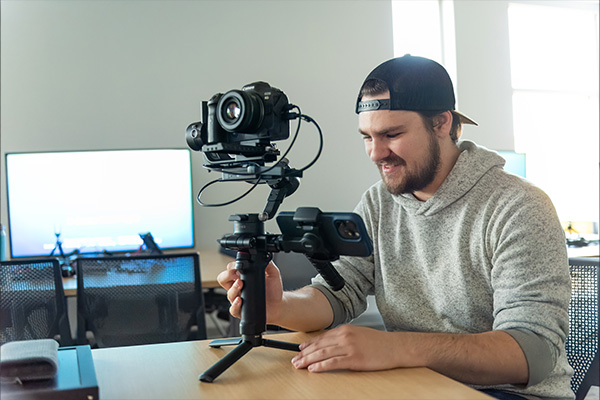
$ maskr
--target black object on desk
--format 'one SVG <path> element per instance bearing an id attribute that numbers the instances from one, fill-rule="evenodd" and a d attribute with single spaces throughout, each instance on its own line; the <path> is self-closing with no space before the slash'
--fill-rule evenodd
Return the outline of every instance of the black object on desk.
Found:
<path id="1" fill-rule="evenodd" d="M 27 399 L 44 400 L 48 399 L 77 400 L 83 399 L 94 400 L 99 399 L 99 391 L 92 356 L 90 346 L 85 346 L 60 347 L 57 352 L 59 367 L 55 378 L 51 379 L 23 382 L 22 384 L 16 383 L 1 383 L 0 396 L 3 400 L 22 400 Z"/>

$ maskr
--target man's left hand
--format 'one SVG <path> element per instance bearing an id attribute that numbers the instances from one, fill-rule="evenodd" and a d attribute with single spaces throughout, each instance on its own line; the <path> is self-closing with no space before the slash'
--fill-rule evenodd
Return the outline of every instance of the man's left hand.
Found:
<path id="1" fill-rule="evenodd" d="M 390 333 L 369 328 L 350 325 L 344 325 L 328 331 L 300 345 L 301 352 L 291 360 L 295 368 L 306 368 L 312 372 L 317 372 L 340 369 L 359 370 L 364 371 L 389 369 L 398 366 L 397 361 L 389 356 L 394 350 L 390 349 Z"/>

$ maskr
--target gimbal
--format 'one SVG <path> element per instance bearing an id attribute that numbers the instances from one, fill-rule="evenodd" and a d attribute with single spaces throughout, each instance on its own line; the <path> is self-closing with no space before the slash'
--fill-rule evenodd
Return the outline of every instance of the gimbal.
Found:
<path id="1" fill-rule="evenodd" d="M 236 251 L 236 268 L 240 273 L 243 282 L 240 330 L 242 338 L 210 341 L 210 347 L 237 345 L 234 349 L 202 374 L 199 379 L 204 382 L 211 382 L 254 347 L 263 346 L 295 351 L 299 351 L 299 345 L 262 338 L 266 324 L 265 271 L 275 251 L 304 253 L 332 289 L 339 290 L 344 286 L 344 280 L 330 263 L 343 255 L 366 257 L 371 254 L 372 245 L 362 219 L 355 213 L 324 213 L 316 208 L 298 208 L 295 213 L 283 212 L 276 217 L 282 234 L 266 234 L 264 222 L 274 217 L 284 198 L 297 191 L 302 172 L 314 164 L 320 156 L 323 145 L 322 132 L 316 121 L 301 112 L 298 107 L 289 103 L 284 93 L 264 82 L 255 82 L 237 90 L 215 94 L 208 102 L 202 102 L 203 122 L 194 122 L 186 129 L 186 140 L 191 150 L 202 151 L 206 162 L 205 168 L 222 173 L 222 177 L 205 185 L 198 194 L 197 201 L 204 206 L 220 206 L 230 204 L 242 198 L 260 183 L 267 183 L 272 189 L 262 214 L 235 214 L 228 219 L 234 223 L 234 233 L 219 239 L 220 246 Z M 302 120 L 314 124 L 319 133 L 320 143 L 317 154 L 309 164 L 298 170 L 289 167 L 286 157 L 295 142 Z M 226 181 L 245 181 L 254 185 L 248 192 L 229 202 L 218 204 L 205 204 L 200 199 L 202 193 L 209 185 Z M 293 119 L 299 119 L 292 143 L 278 162 L 279 150 L 270 142 L 289 138 L 289 121 Z"/>

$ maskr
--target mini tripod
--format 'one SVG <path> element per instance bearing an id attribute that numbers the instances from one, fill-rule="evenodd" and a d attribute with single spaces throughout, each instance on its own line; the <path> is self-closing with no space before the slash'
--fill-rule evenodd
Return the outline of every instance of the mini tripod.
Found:
<path id="1" fill-rule="evenodd" d="M 69 257 L 74 254 L 78 254 L 78 250 L 76 249 L 72 252 L 68 254 L 65 254 L 62 247 L 62 243 L 60 239 L 61 232 L 55 232 L 56 240 L 55 246 L 51 252 L 49 256 L 53 256 L 57 249 L 59 252 L 59 259 L 61 266 L 62 275 L 65 277 L 73 276 L 75 272 L 73 268 L 69 263 Z"/>
<path id="2" fill-rule="evenodd" d="M 264 231 L 264 223 L 260 221 L 257 214 L 249 214 L 245 215 L 234 215 L 229 219 L 234 221 L 234 234 L 225 237 L 219 241 L 222 246 L 237 250 L 236 261 L 236 268 L 240 273 L 244 286 L 241 293 L 242 303 L 240 330 L 242 339 L 230 339 L 214 340 L 208 344 L 215 349 L 227 345 L 237 345 L 234 349 L 202 374 L 200 375 L 199 380 L 205 382 L 212 382 L 222 373 L 253 348 L 263 346 L 293 351 L 299 351 L 299 345 L 295 344 L 262 338 L 262 334 L 266 329 L 265 270 L 272 257 L 272 244 L 278 235 L 267 235 Z"/>
<path id="3" fill-rule="evenodd" d="M 60 241 L 60 237 L 61 233 L 59 232 L 55 232 L 56 240 L 55 246 L 52 251 L 51 250 L 50 256 L 53 256 L 57 248 L 62 259 L 65 259 L 66 255 L 64 253 L 62 246 L 62 242 Z"/>

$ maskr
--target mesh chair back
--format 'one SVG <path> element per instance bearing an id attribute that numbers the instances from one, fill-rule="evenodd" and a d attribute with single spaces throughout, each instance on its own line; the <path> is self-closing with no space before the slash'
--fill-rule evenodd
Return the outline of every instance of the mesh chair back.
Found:
<path id="1" fill-rule="evenodd" d="M 46 259 L 31 261 L 6 261 L 0 262 L 0 303 L 1 307 L 0 324 L 0 344 L 12 341 L 51 338 L 55 338 L 62 346 L 73 345 L 67 313 L 66 301 L 63 289 L 61 271 L 59 263 L 56 259 Z"/>
<path id="2" fill-rule="evenodd" d="M 598 273 L 599 259 L 591 257 L 569 258 L 572 287 L 572 294 L 569 306 L 569 314 L 570 332 L 566 342 L 566 349 L 568 361 L 574 370 L 574 375 L 571 381 L 571 386 L 578 399 L 584 396 L 590 386 L 583 383 L 591 376 L 598 373 L 598 294 L 599 280 Z M 595 373 L 591 368 L 595 360 Z"/>
<path id="3" fill-rule="evenodd" d="M 204 304 L 200 280 L 199 257 L 197 253 L 187 254 L 128 257 L 117 257 L 81 258 L 77 259 L 78 335 L 78 343 L 88 343 L 95 347 L 111 347 L 202 339 L 206 339 L 206 329 L 204 315 Z"/>

